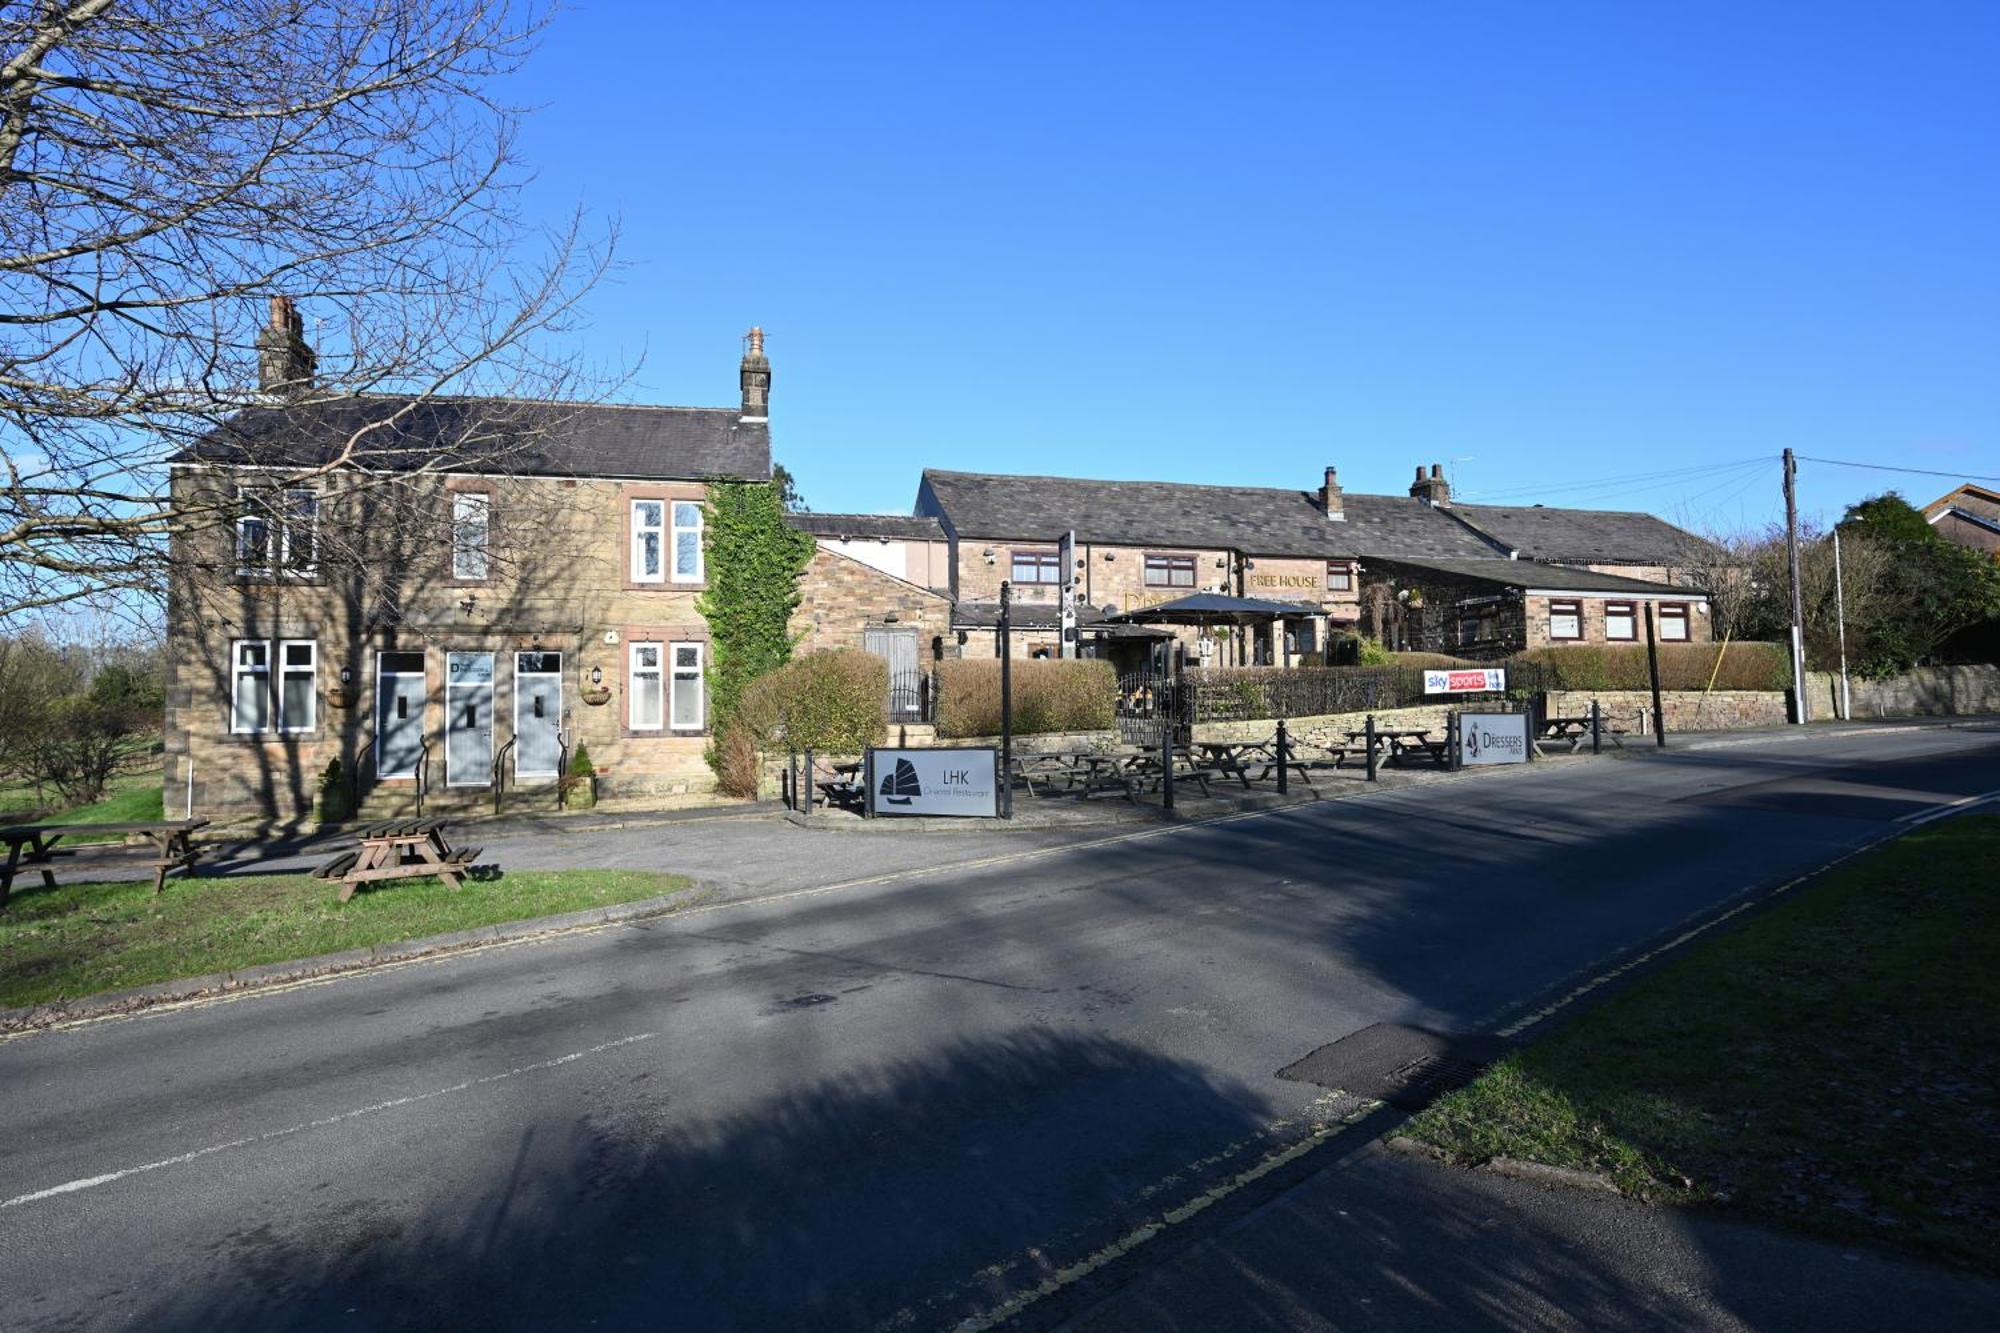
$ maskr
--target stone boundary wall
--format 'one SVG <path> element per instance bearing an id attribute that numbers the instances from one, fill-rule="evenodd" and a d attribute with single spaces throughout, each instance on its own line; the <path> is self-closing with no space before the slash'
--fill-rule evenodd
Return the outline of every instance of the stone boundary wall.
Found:
<path id="1" fill-rule="evenodd" d="M 2000 713 L 2000 665 L 1976 664 L 1919 668 L 1898 676 L 1877 680 L 1849 679 L 1853 718 L 1860 719 Z M 1836 720 L 1839 699 L 1838 673 L 1807 672 L 1808 698 L 1812 722 Z"/>
<path id="2" fill-rule="evenodd" d="M 1698 691 L 1662 691 L 1662 706 L 1667 732 L 1730 730 L 1781 725 L 1789 721 L 1788 694 L 1782 691 L 1716 691 L 1705 693 Z M 1549 691 L 1547 698 L 1547 713 L 1556 716 L 1586 716 L 1593 698 L 1598 700 L 1606 718 L 1639 733 L 1651 733 L 1651 693 L 1643 690 L 1601 691 Z"/>

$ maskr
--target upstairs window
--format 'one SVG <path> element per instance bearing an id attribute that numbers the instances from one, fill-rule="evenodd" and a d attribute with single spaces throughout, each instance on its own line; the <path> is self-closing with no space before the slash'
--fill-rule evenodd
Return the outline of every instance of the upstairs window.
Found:
<path id="1" fill-rule="evenodd" d="M 1605 607 L 1605 636 L 1608 641 L 1634 641 L 1637 637 L 1635 604 L 1628 602 L 1606 602 Z"/>
<path id="2" fill-rule="evenodd" d="M 310 576 L 317 571 L 317 493 L 309 488 L 289 488 L 273 491 L 245 488 L 238 489 L 239 508 L 235 526 L 235 561 L 239 577 Z"/>
<path id="3" fill-rule="evenodd" d="M 1328 592 L 1344 592 L 1351 591 L 1353 587 L 1353 574 L 1352 567 L 1346 564 L 1329 562 L 1326 573 Z"/>
<path id="4" fill-rule="evenodd" d="M 1583 624 L 1580 602 L 1552 600 L 1549 604 L 1549 636 L 1552 641 L 1576 641 L 1583 639 Z"/>
<path id="5" fill-rule="evenodd" d="M 699 502 L 676 501 L 672 503 L 673 577 L 674 582 L 701 582 L 703 578 L 703 507 Z"/>
<path id="6" fill-rule="evenodd" d="M 1144 583 L 1151 587 L 1190 588 L 1195 586 L 1196 557 L 1189 555 L 1148 554 L 1144 558 Z"/>
<path id="7" fill-rule="evenodd" d="M 1059 553 L 1054 551 L 1013 551 L 1011 555 L 1011 581 L 1016 584 L 1059 584 L 1061 580 L 1060 559 Z"/>
<path id="8" fill-rule="evenodd" d="M 631 580 L 636 583 L 658 583 L 664 581 L 665 503 L 660 500 L 639 500 L 631 504 Z"/>
<path id="9" fill-rule="evenodd" d="M 452 499 L 452 576 L 458 579 L 485 579 L 488 574 L 488 555 L 491 497 L 483 492 L 456 492 Z"/>
<path id="10" fill-rule="evenodd" d="M 1680 642 L 1689 640 L 1689 609 L 1687 603 L 1662 603 L 1657 607 L 1659 636 L 1662 641 Z"/>

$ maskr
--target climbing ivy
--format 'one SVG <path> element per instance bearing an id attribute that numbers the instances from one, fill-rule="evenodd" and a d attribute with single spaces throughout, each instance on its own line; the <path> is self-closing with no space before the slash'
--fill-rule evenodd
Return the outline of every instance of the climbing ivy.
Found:
<path id="1" fill-rule="evenodd" d="M 713 735 L 721 736 L 734 716 L 743 690 L 751 681 L 788 661 L 795 642 L 788 623 L 801 598 L 797 580 L 814 554 L 813 538 L 787 525 L 778 489 L 769 483 L 710 482 L 705 535 L 707 588 L 696 604 L 711 633 L 707 675 Z M 710 763 L 717 764 L 716 747 L 710 746 Z"/>

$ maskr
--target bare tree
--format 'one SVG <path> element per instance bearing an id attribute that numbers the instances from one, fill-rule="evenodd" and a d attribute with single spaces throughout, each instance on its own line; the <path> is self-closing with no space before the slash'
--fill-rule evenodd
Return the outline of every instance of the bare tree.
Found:
<path id="1" fill-rule="evenodd" d="M 603 270 L 608 245 L 587 242 L 576 219 L 519 258 L 531 231 L 517 210 L 516 117 L 489 90 L 525 56 L 543 20 L 504 0 L 33 0 L 0 4 L 0 621 L 84 599 L 159 593 L 170 531 L 232 525 L 243 511 L 233 487 L 185 487 L 170 497 L 165 463 L 193 447 L 267 470 L 268 494 L 282 495 L 288 482 L 337 478 L 337 490 L 402 485 L 411 472 L 508 468 L 586 387 L 574 362 L 546 354 L 544 336 L 568 330 L 579 297 Z M 537 400 L 515 413 L 463 410 L 463 394 Z M 285 293 L 311 294 L 311 336 Z"/>

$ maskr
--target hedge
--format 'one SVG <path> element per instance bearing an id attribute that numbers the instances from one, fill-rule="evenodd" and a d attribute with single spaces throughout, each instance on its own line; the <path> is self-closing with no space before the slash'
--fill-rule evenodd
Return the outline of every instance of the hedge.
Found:
<path id="1" fill-rule="evenodd" d="M 1718 643 L 1677 643 L 1657 645 L 1663 690 L 1701 690 L 1708 687 L 1713 672 L 1713 688 L 1720 690 L 1783 691 L 1791 686 L 1789 656 L 1784 645 L 1765 642 L 1733 642 L 1725 645 Z M 1530 664 L 1545 668 L 1555 679 L 1546 682 L 1543 687 L 1576 690 L 1643 690 L 1651 687 L 1645 645 L 1590 645 L 1539 648 L 1497 665 Z"/>
<path id="2" fill-rule="evenodd" d="M 761 753 L 783 747 L 800 750 L 811 748 L 822 754 L 856 754 L 884 739 L 888 680 L 887 665 L 879 656 L 856 650 L 836 650 L 805 654 L 755 679 L 741 692 L 735 716 L 718 736 L 713 751 L 720 788 L 730 795 L 753 796 L 757 793 Z"/>
<path id="3" fill-rule="evenodd" d="M 1090 659 L 1015 661 L 1012 668 L 1013 730 L 1017 734 L 1104 730 L 1114 727 L 1117 678 L 1110 662 Z M 937 733 L 948 738 L 997 735 L 1001 727 L 1000 692 L 1000 663 L 996 658 L 942 661 L 938 667 Z"/>

